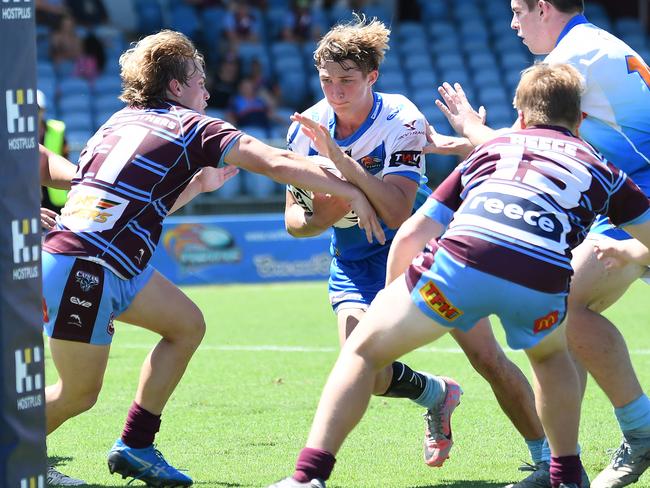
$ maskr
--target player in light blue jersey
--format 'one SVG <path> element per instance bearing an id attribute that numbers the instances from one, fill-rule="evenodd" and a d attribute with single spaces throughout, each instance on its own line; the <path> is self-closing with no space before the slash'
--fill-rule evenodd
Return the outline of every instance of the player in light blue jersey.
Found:
<path id="1" fill-rule="evenodd" d="M 333 228 L 331 247 L 332 260 L 329 287 L 331 305 L 336 313 L 341 345 L 353 330 L 378 292 L 384 287 L 389 244 L 397 229 L 423 201 L 430 192 L 424 176 L 424 159 L 420 151 L 426 143 L 424 118 L 414 105 L 401 95 L 379 93 L 372 91 L 388 42 L 389 32 L 381 22 L 356 19 L 353 23 L 336 26 L 320 41 L 314 56 L 325 98 L 304 112 L 304 116 L 327 127 L 336 143 L 357 162 L 338 167 L 345 179 L 359 187 L 373 204 L 383 222 L 387 245 L 365 242 L 357 226 L 341 227 L 340 220 L 350 208 L 339 200 L 323 194 L 313 195 L 313 212 L 306 211 L 288 190 L 285 217 L 287 230 L 296 237 L 314 236 Z M 427 409 L 424 449 L 425 462 L 431 466 L 441 466 L 447 457 L 452 444 L 449 416 L 458 403 L 460 388 L 453 380 L 433 377 L 414 371 L 400 361 L 383 369 L 376 379 L 374 391 L 378 395 L 410 398 Z M 484 358 L 482 375 L 491 378 L 499 399 L 511 418 L 516 419 L 522 433 L 532 439 L 543 437 L 543 430 L 535 414 L 533 395 L 523 375 L 498 347 L 488 323 L 484 321 L 470 333 L 457 332 L 465 338 L 459 342 L 471 359 Z M 295 122 L 288 131 L 288 148 L 305 155 L 318 154 L 311 141 Z"/>
<path id="2" fill-rule="evenodd" d="M 583 14 L 584 0 L 511 0 L 513 15 L 511 26 L 534 55 L 547 54 L 545 61 L 551 63 L 570 63 L 579 70 L 586 82 L 581 107 L 585 119 L 579 135 L 604 154 L 606 158 L 630 175 L 646 195 L 650 195 L 650 71 L 644 60 L 624 42 L 590 23 Z M 606 217 L 600 217 L 591 229 L 588 239 L 573 251 L 572 265 L 575 271 L 569 297 L 569 316 L 567 334 L 574 356 L 593 377 L 610 399 L 623 434 L 623 441 L 609 465 L 591 484 L 592 488 L 623 487 L 635 482 L 650 465 L 650 400 L 641 388 L 631 362 L 623 337 L 613 324 L 601 313 L 620 298 L 631 284 L 646 273 L 647 268 L 632 260 L 619 267 L 607 269 L 605 260 L 598 260 L 594 246 L 602 239 L 630 240 L 630 236 L 622 230 L 614 229 Z M 437 102 L 454 127 L 465 139 L 456 141 L 459 152 L 492 138 L 495 132 L 482 124 L 481 118 L 468 103 L 460 86 L 445 84 L 439 89 L 445 103 Z M 540 468 L 525 480 L 513 486 L 517 488 L 551 486 L 542 484 L 549 474 Z M 448 152 L 453 145 L 447 138 L 442 147 L 430 149 Z M 583 369 L 581 387 L 585 389 L 586 373 Z"/>

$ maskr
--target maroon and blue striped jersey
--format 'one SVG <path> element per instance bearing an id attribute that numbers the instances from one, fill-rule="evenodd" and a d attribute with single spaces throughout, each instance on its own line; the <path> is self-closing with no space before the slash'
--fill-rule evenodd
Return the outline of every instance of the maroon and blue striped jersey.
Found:
<path id="1" fill-rule="evenodd" d="M 448 226 L 438 243 L 458 261 L 479 270 L 536 290 L 552 293 L 567 291 L 571 273 L 571 250 L 583 241 L 596 215 L 607 215 L 615 225 L 621 226 L 650 219 L 648 198 L 625 173 L 609 163 L 590 145 L 561 128 L 544 126 L 503 134 L 479 147 L 440 185 L 420 210 L 425 215 Z"/>
<path id="2" fill-rule="evenodd" d="M 47 235 L 43 247 L 47 252 L 78 256 L 102 264 L 124 279 L 138 275 L 145 267 L 155 251 L 160 235 L 163 221 L 179 196 L 196 173 L 204 166 L 220 166 L 229 149 L 242 134 L 230 124 L 170 102 L 159 107 L 144 109 L 126 108 L 114 114 L 88 142 L 80 157 L 78 166 L 67 201 L 55 228 Z"/>

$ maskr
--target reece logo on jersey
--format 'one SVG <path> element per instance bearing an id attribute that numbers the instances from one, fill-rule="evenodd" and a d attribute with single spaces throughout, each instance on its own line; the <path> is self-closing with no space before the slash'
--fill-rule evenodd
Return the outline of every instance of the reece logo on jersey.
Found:
<path id="1" fill-rule="evenodd" d="M 556 242 L 561 242 L 561 237 L 564 229 L 562 223 L 558 220 L 557 216 L 532 202 L 519 198 L 499 193 L 484 193 L 474 197 L 462 207 L 462 213 L 480 216 L 526 232 L 541 236 Z"/>

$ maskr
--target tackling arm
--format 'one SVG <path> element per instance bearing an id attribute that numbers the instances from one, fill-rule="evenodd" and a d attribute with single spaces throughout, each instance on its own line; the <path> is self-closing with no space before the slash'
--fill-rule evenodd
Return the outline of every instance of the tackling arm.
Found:
<path id="1" fill-rule="evenodd" d="M 386 285 L 390 284 L 395 279 L 405 272 L 408 267 L 415 256 L 424 249 L 425 245 L 432 239 L 441 235 L 444 229 L 443 225 L 419 212 L 417 212 L 402 224 L 393 240 L 390 248 L 387 262 Z"/>
<path id="2" fill-rule="evenodd" d="M 39 143 L 39 169 L 41 184 L 49 187 L 68 190 L 71 187 L 70 183 L 76 172 L 77 167 L 67 159 L 61 156 L 56 154 Z"/>

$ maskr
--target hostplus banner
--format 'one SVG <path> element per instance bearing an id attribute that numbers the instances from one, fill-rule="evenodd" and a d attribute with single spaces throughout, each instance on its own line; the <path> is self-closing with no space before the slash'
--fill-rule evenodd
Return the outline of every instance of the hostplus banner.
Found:
<path id="1" fill-rule="evenodd" d="M 0 82 L 0 385 L 0 488 L 44 488 L 46 468 L 44 399 L 44 354 L 41 330 L 42 319 L 41 302 L 40 253 L 41 235 L 39 213 L 40 193 L 38 163 L 38 111 L 36 101 L 34 0 L 0 0 L 0 64 L 3 68 Z"/>

